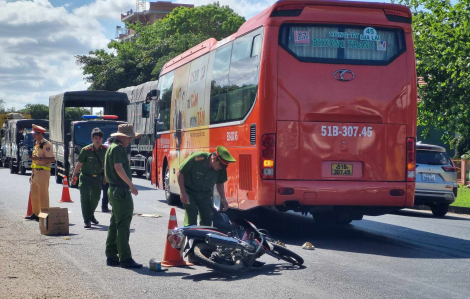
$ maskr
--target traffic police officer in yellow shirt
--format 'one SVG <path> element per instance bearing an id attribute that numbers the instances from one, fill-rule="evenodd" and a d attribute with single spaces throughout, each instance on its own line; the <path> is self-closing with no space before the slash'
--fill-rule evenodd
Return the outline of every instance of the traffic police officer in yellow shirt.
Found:
<path id="1" fill-rule="evenodd" d="M 104 133 L 98 128 L 93 128 L 91 135 L 91 139 L 93 143 L 82 148 L 78 158 L 78 162 L 73 173 L 73 184 L 76 185 L 77 181 L 77 173 L 81 170 L 79 178 L 79 184 L 82 214 L 86 228 L 90 228 L 92 223 L 96 225 L 99 223 L 93 215 L 99 202 L 103 183 L 106 184 L 106 179 L 104 175 L 104 161 L 107 148 L 102 144 Z"/>
<path id="2" fill-rule="evenodd" d="M 42 208 L 49 208 L 49 184 L 51 172 L 51 163 L 55 161 L 54 153 L 52 144 L 44 138 L 45 128 L 33 124 L 33 137 L 36 142 L 32 154 L 32 174 L 30 178 L 31 190 L 30 188 L 31 198 L 32 215 L 24 218 L 34 220 L 39 220 L 38 216 Z"/>

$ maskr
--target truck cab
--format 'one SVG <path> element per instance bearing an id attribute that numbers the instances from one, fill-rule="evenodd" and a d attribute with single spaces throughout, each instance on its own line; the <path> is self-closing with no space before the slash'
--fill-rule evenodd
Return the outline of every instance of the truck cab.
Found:
<path id="1" fill-rule="evenodd" d="M 57 151 L 56 155 L 63 157 L 57 160 L 58 165 L 55 177 L 57 183 L 61 184 L 64 176 L 71 178 L 76 165 L 78 162 L 78 157 L 83 147 L 84 147 L 92 143 L 91 138 L 91 133 L 94 128 L 98 128 L 104 133 L 103 143 L 109 138 L 111 134 L 118 131 L 118 125 L 126 123 L 121 121 L 103 120 L 86 120 L 82 121 L 66 121 L 65 145 L 58 145 L 56 149 Z M 68 180 L 70 187 L 77 187 L 71 185 L 72 180 Z"/>
<path id="2" fill-rule="evenodd" d="M 25 171 L 33 169 L 31 167 L 32 162 L 31 158 L 33 150 L 35 143 L 32 130 L 25 130 L 21 133 L 20 131 L 21 136 L 18 147 L 18 169 L 19 173 L 23 175 L 27 173 Z M 55 172 L 55 163 L 51 163 L 51 174 L 53 175 Z M 49 133 L 47 130 L 44 134 L 44 137 L 47 141 L 49 138 Z"/>

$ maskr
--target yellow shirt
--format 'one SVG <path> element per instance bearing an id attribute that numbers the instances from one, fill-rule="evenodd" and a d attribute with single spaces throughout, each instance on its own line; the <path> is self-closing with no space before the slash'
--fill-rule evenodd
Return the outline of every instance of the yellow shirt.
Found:
<path id="1" fill-rule="evenodd" d="M 32 155 L 33 157 L 44 158 L 49 158 L 54 157 L 53 148 L 52 144 L 48 141 L 46 139 L 42 139 L 42 141 L 36 143 L 33 149 Z M 32 168 L 34 168 L 33 165 L 36 166 L 42 166 L 50 168 L 51 167 L 51 163 L 50 162 L 40 161 L 36 160 L 35 162 L 33 159 L 32 164 Z M 42 144 L 42 149 L 41 147 Z"/>

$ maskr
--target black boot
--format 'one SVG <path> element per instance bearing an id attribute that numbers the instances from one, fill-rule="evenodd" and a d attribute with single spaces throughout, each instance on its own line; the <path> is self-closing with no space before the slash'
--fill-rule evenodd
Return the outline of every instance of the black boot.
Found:
<path id="1" fill-rule="evenodd" d="M 106 262 L 108 266 L 118 266 L 120 265 L 119 258 L 117 257 L 108 257 Z"/>
<path id="2" fill-rule="evenodd" d="M 120 263 L 121 267 L 124 268 L 141 268 L 144 266 L 141 264 L 139 264 L 135 262 L 132 258 L 130 258 L 125 261 Z"/>
<path id="3" fill-rule="evenodd" d="M 24 217 L 24 219 L 31 220 L 39 220 L 39 217 L 34 214 L 32 214 L 29 216 Z"/>
<path id="4" fill-rule="evenodd" d="M 92 223 L 96 225 L 100 223 L 96 220 L 96 219 L 94 215 L 93 215 L 91 220 L 91 224 Z"/>
<path id="5" fill-rule="evenodd" d="M 91 228 L 91 224 L 90 221 L 85 221 L 84 229 L 85 228 Z"/>

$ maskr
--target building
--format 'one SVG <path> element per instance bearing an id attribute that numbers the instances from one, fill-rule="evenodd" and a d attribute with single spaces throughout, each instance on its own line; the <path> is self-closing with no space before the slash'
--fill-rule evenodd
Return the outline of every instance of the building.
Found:
<path id="1" fill-rule="evenodd" d="M 130 10 L 125 13 L 126 14 L 121 14 L 121 21 L 125 23 L 129 23 L 134 24 L 139 21 L 143 24 L 153 24 L 157 19 L 162 19 L 170 13 L 174 9 L 178 7 L 185 7 L 192 8 L 195 6 L 191 4 L 179 4 L 163 1 L 151 2 L 149 3 L 145 0 L 136 0 L 136 11 Z M 126 27 L 116 26 L 116 39 L 122 41 L 127 41 L 131 40 L 135 33 L 135 31 Z"/>

